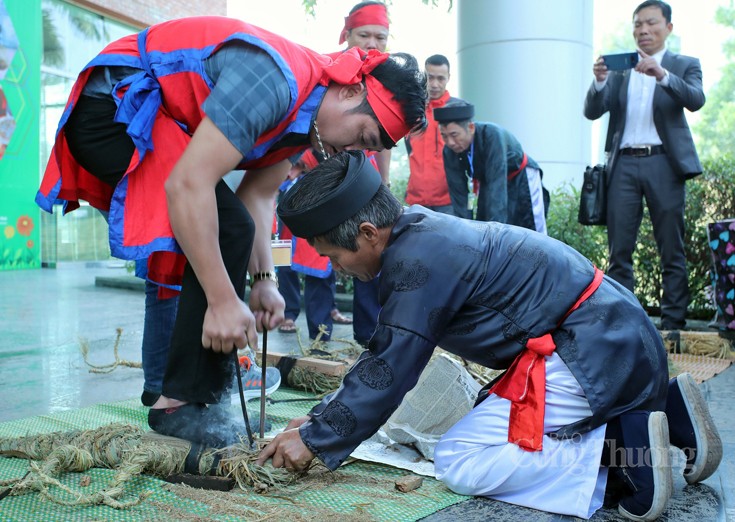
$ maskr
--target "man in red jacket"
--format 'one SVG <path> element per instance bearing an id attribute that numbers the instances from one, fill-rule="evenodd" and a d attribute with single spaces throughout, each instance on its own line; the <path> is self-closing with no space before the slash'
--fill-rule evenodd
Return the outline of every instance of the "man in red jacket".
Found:
<path id="1" fill-rule="evenodd" d="M 424 133 L 414 136 L 408 136 L 404 139 L 409 157 L 410 173 L 406 193 L 406 201 L 409 205 L 418 204 L 435 211 L 449 214 L 453 214 L 443 161 L 444 142 L 439 131 L 439 126 L 433 115 L 433 110 L 444 106 L 451 101 L 455 101 L 459 99 L 451 97 L 446 87 L 450 76 L 450 67 L 448 59 L 444 55 L 437 54 L 429 57 L 425 62 L 425 70 L 428 82 L 429 100 L 426 111 L 427 128 Z"/>
<path id="2" fill-rule="evenodd" d="M 389 35 L 389 22 L 387 8 L 383 2 L 370 0 L 357 3 L 345 18 L 345 23 L 340 33 L 339 44 L 346 43 L 348 49 L 355 47 L 367 52 L 374 49 L 385 53 Z M 390 186 L 389 172 L 391 155 L 391 151 L 387 149 L 373 154 L 373 161 L 381 175 L 384 184 Z M 332 52 L 331 56 L 337 54 Z"/>

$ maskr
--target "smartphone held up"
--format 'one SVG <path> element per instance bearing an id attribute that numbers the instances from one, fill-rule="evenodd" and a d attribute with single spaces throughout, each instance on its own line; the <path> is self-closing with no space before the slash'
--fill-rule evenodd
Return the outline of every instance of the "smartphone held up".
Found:
<path id="1" fill-rule="evenodd" d="M 609 71 L 619 71 L 634 68 L 638 62 L 639 56 L 637 52 L 631 52 L 627 53 L 623 53 L 602 55 L 604 63 Z"/>

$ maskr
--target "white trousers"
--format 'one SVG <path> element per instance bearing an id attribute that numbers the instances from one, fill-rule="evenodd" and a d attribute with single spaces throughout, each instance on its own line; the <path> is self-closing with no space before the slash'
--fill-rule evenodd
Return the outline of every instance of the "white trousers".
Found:
<path id="1" fill-rule="evenodd" d="M 492 393 L 488 398 L 464 417 L 443 436 L 436 447 L 434 455 L 436 478 L 442 481 L 452 490 L 460 494 L 488 497 L 514 504 L 545 511 L 584 518 L 588 518 L 602 506 L 607 477 L 607 469 L 600 466 L 606 425 L 572 439 L 556 440 L 544 435 L 542 452 L 528 452 L 508 442 L 510 402 Z M 557 354 L 553 354 L 546 358 L 546 397 L 544 432 L 549 433 L 571 423 L 590 416 L 591 410 L 579 384 Z"/>
<path id="2" fill-rule="evenodd" d="M 545 214 L 545 208 L 543 198 L 543 193 L 541 175 L 540 170 L 530 167 L 526 167 L 526 171 L 534 218 L 535 227 L 536 231 L 543 234 L 547 234 L 547 228 Z"/>

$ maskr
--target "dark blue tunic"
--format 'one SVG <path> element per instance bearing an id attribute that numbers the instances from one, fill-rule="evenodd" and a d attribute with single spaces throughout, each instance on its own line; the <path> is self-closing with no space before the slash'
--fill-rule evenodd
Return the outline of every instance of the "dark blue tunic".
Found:
<path id="1" fill-rule="evenodd" d="M 521 167 L 524 156 L 524 150 L 517 138 L 507 130 L 495 124 L 487 122 L 476 122 L 471 167 L 468 156 L 468 151 L 458 154 L 445 146 L 443 152 L 443 157 L 448 186 L 455 216 L 482 221 L 494 221 L 520 226 L 534 230 L 538 230 L 534 217 L 534 208 L 528 180 L 528 176 L 525 167 L 509 181 L 508 175 L 515 172 Z M 476 214 L 468 208 L 468 178 L 479 181 L 479 189 Z M 528 166 L 541 170 L 537 163 L 528 155 Z M 549 195 L 544 187 L 544 207 L 548 209 Z"/>
<path id="2" fill-rule="evenodd" d="M 380 278 L 380 299 L 382 307 L 375 332 L 366 351 L 345 377 L 341 388 L 309 412 L 312 418 L 299 428 L 303 442 L 331 469 L 335 469 L 362 441 L 373 435 L 395 410 L 407 392 L 414 387 L 436 346 L 469 360 L 496 369 L 507 369 L 529 339 L 552 331 L 558 353 L 583 388 L 594 415 L 558 431 L 564 437 L 589 431 L 623 412 L 635 409 L 662 410 L 665 404 L 668 376 L 666 354 L 661 338 L 634 295 L 606 276 L 598 290 L 560 325 L 556 326 L 593 279 L 594 269 L 592 263 L 570 247 L 554 239 L 520 227 L 459 219 L 415 206 L 406 210 L 394 227 L 385 250 Z"/>

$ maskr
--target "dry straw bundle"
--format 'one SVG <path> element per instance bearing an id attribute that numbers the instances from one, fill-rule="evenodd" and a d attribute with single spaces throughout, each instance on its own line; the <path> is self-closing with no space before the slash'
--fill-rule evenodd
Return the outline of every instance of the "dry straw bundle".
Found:
<path id="1" fill-rule="evenodd" d="M 665 347 L 669 353 L 683 353 L 724 359 L 733 358 L 733 350 L 732 342 L 715 332 L 679 331 L 660 331 Z"/>
<path id="2" fill-rule="evenodd" d="M 296 330 L 296 338 L 301 357 L 306 357 L 325 360 L 346 362 L 350 365 L 365 350 L 362 346 L 353 341 L 345 339 L 331 339 L 328 343 L 321 340 L 327 333 L 327 327 L 321 324 L 316 338 L 309 345 L 305 345 L 301 338 L 299 329 Z M 307 367 L 294 366 L 288 371 L 287 382 L 290 387 L 307 391 L 319 396 L 323 396 L 336 390 L 340 386 L 343 375 L 327 375 L 313 370 Z M 334 349 L 334 344 L 346 345 L 339 349 Z"/>
<path id="3" fill-rule="evenodd" d="M 166 444 L 154 438 L 149 438 L 141 428 L 124 424 L 111 424 L 94 430 L 54 433 L 16 438 L 0 438 L 0 455 L 30 459 L 29 470 L 23 478 L 0 481 L 0 487 L 11 487 L 5 494 L 18 495 L 36 491 L 49 500 L 58 504 L 78 506 L 104 504 L 118 509 L 136 506 L 152 493 L 145 492 L 129 500 L 124 500 L 126 484 L 138 475 L 147 474 L 163 478 L 183 472 L 190 445 L 177 439 L 182 444 Z M 232 477 L 242 489 L 253 488 L 261 490 L 288 485 L 297 479 L 297 475 L 284 469 L 277 469 L 255 465 L 258 452 L 241 443 L 219 450 L 205 450 L 199 460 L 199 474 Z M 89 494 L 70 488 L 59 481 L 58 476 L 66 471 L 81 472 L 97 467 L 117 470 L 114 477 L 102 490 Z"/>

